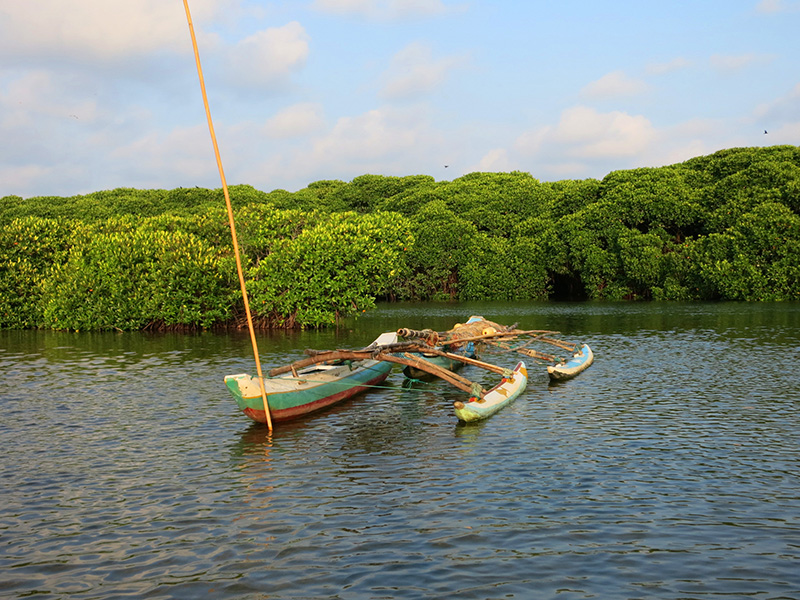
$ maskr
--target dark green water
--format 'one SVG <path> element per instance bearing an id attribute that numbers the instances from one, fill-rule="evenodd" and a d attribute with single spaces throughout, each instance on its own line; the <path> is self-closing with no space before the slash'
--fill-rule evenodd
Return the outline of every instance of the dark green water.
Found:
<path id="1" fill-rule="evenodd" d="M 386 305 L 338 331 L 260 336 L 264 369 L 301 357 L 303 348 L 363 347 L 381 332 L 403 326 L 445 329 L 473 314 L 523 328 L 560 330 L 565 337 L 591 344 L 596 364 L 575 380 L 551 386 L 542 367 L 531 367 L 528 391 L 511 406 L 478 426 L 457 426 L 451 403 L 463 394 L 437 383 L 406 390 L 398 367 L 385 386 L 312 418 L 276 428 L 272 435 L 238 413 L 221 380 L 225 374 L 254 370 L 247 335 L 74 334 L 0 331 L 0 598 L 331 598 L 354 599 L 413 598 L 800 598 L 800 376 L 795 359 L 800 341 L 800 304 L 601 304 Z M 482 378 L 468 367 L 463 375 Z"/>

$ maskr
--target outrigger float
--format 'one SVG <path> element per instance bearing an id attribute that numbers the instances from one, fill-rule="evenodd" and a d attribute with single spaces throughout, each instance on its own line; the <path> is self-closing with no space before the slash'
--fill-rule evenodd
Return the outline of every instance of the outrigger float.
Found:
<path id="1" fill-rule="evenodd" d="M 478 349 L 497 352 L 516 352 L 541 363 L 550 363 L 547 370 L 551 379 L 562 380 L 576 376 L 591 364 L 593 357 L 588 345 L 573 344 L 551 337 L 558 332 L 539 330 L 518 330 L 515 326 L 505 327 L 480 317 L 471 317 L 467 322 L 445 332 L 403 329 L 382 334 L 369 346 L 360 350 L 306 351 L 307 357 L 285 366 L 272 369 L 263 381 L 272 421 L 283 421 L 306 415 L 351 397 L 385 381 L 394 363 L 402 365 L 405 373 L 432 375 L 469 394 L 469 400 L 454 402 L 455 413 L 460 421 L 471 422 L 485 419 L 514 401 L 526 388 L 528 380 L 527 365 L 521 361 L 512 370 L 480 360 L 476 357 Z M 254 421 L 265 423 L 268 418 L 258 378 L 244 373 L 225 377 L 226 385 L 242 411 Z M 487 390 L 480 385 L 454 372 L 455 367 L 467 364 L 503 376 L 499 384 Z M 528 347 L 535 342 L 551 343 L 572 355 L 564 359 Z M 527 338 L 523 343 L 513 346 L 521 338 Z"/>

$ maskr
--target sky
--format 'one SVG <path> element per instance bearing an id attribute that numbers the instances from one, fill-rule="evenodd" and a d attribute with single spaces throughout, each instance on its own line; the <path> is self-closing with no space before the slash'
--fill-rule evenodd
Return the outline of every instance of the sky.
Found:
<path id="1" fill-rule="evenodd" d="M 727 148 L 800 143 L 800 0 L 517 0 L 188 0 L 227 184 L 249 184 L 260 190 L 298 190 L 317 180 L 350 180 L 364 174 L 394 176 L 429 175 L 442 182 L 473 172 L 524 171 L 541 181 L 601 178 L 615 170 L 668 165 Z M 0 196 L 67 196 L 123 187 L 145 189 L 221 186 L 210 135 L 183 0 L 0 0 Z"/>

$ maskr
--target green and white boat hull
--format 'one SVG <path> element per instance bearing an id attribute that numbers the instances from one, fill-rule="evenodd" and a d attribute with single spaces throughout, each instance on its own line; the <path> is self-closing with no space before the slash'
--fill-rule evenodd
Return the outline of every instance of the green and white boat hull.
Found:
<path id="1" fill-rule="evenodd" d="M 369 360 L 347 361 L 332 365 L 319 364 L 298 370 L 296 374 L 289 373 L 273 378 L 265 378 L 264 383 L 272 422 L 294 419 L 325 408 L 349 398 L 385 381 L 394 366 L 392 362 Z M 244 414 L 256 422 L 267 423 L 258 377 L 247 374 L 225 376 L 225 384 Z M 394 333 L 381 335 L 374 344 L 393 344 L 397 339 Z"/>

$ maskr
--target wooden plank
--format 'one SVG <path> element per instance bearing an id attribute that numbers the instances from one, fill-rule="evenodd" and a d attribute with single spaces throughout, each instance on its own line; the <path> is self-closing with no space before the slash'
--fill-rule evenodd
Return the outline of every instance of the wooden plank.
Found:
<path id="1" fill-rule="evenodd" d="M 427 349 L 427 353 L 433 354 L 445 357 L 449 359 L 458 361 L 484 369 L 497 374 L 505 375 L 508 369 L 472 358 L 435 349 Z"/>

